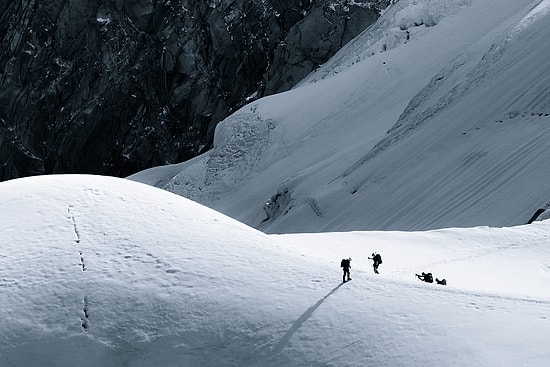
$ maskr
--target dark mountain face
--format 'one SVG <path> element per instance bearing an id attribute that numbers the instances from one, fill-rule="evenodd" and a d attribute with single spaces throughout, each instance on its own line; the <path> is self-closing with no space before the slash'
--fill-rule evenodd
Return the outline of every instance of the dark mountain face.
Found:
<path id="1" fill-rule="evenodd" d="M 287 90 L 331 56 L 343 45 L 377 19 L 379 12 L 390 0 L 367 1 L 257 0 L 0 0 L 0 180 L 39 174 L 60 173 L 89 173 L 124 176 L 149 167 L 189 159 L 210 146 L 216 124 L 245 102 L 251 96 L 261 96 Z"/>

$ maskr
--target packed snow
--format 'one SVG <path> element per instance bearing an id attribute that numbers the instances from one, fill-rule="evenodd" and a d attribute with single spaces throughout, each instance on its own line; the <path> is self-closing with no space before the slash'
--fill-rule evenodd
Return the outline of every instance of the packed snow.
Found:
<path id="1" fill-rule="evenodd" d="M 161 189 L 123 179 L 78 175 L 61 175 L 19 179 L 0 183 L 0 352 L 0 366 L 437 366 L 547 366 L 550 359 L 550 221 L 511 228 L 448 229 L 424 232 L 362 232 L 307 234 L 267 235 L 201 205 Z M 424 271 L 447 280 L 448 286 L 420 282 L 414 275 Z M 351 282 L 342 283 L 341 258 L 352 257 Z M 369 257 L 376 250 L 383 258 L 379 276 L 373 273 Z"/>
<path id="2" fill-rule="evenodd" d="M 550 137 L 550 11 L 549 1 L 514 0 L 401 0 L 388 8 L 381 18 L 291 91 L 252 102 L 218 125 L 213 149 L 195 159 L 176 165 L 156 168 L 136 174 L 131 179 L 157 186 L 199 202 L 267 233 L 352 231 L 357 230 L 424 230 L 451 227 L 524 225 L 537 210 L 550 207 L 549 141 Z"/>

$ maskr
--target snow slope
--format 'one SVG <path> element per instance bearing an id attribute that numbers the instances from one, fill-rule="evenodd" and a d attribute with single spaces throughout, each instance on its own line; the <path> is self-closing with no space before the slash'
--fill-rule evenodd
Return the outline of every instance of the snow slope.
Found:
<path id="1" fill-rule="evenodd" d="M 210 209 L 169 192 L 127 180 L 97 176 L 69 175 L 25 178 L 0 183 L 0 366 L 451 366 L 547 366 L 550 359 L 550 221 L 512 228 L 449 229 L 425 232 L 363 232 L 279 235 L 266 235 Z M 414 278 L 414 272 L 432 271 L 436 277 L 446 277 L 449 286 L 422 283 Z M 339 259 L 352 256 L 352 281 L 342 285 Z M 373 275 L 367 256 L 376 249 L 384 256 L 379 275 Z"/>
<path id="2" fill-rule="evenodd" d="M 423 230 L 449 227 L 508 226 L 526 223 L 536 210 L 550 206 L 550 173 L 548 169 L 550 129 L 550 2 L 546 0 L 401 0 L 387 9 L 379 21 L 359 36 L 293 90 L 252 102 L 218 125 L 213 150 L 192 160 L 173 166 L 159 167 L 136 174 L 131 179 L 160 187 L 206 205 L 267 233 L 316 232 L 362 230 Z"/>

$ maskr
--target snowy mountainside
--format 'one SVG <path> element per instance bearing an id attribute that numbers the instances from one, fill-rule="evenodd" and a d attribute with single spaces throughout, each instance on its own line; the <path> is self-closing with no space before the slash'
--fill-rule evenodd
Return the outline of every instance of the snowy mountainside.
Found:
<path id="1" fill-rule="evenodd" d="M 311 0 L 295 2 L 283 0 L 155 0 L 111 1 L 97 0 L 53 1 L 19 0 L 0 1 L 0 180 L 39 174 L 66 173 L 88 173 L 123 176 L 158 165 L 179 162 L 197 156 L 212 145 L 214 130 L 217 123 L 251 99 L 288 90 L 379 17 L 391 0 Z"/>
<path id="2" fill-rule="evenodd" d="M 398 1 L 387 9 L 377 22 L 340 51 L 336 56 L 291 91 L 262 99 L 242 108 L 218 126 L 213 150 L 180 165 L 160 167 L 131 176 L 135 180 L 158 186 L 204 204 L 263 231 L 273 233 L 365 230 L 417 230 L 485 225 L 506 226 L 526 223 L 537 209 L 549 207 L 550 200 L 547 141 L 550 137 L 550 108 L 548 51 L 550 47 L 549 1 L 512 0 L 444 1 Z"/>
<path id="3" fill-rule="evenodd" d="M 550 295 L 546 286 L 550 280 L 550 221 L 512 228 L 449 229 L 426 232 L 362 232 L 282 235 L 267 235 L 185 198 L 146 185 L 110 177 L 75 175 L 51 175 L 0 182 L 0 310 L 0 365 L 8 367 L 39 366 L 316 366 L 486 366 L 505 365 L 546 366 L 550 356 Z M 419 282 L 413 274 L 432 270 L 435 276 L 447 278 L 448 287 Z M 342 284 L 339 259 L 352 256 L 352 282 Z M 379 275 L 374 275 L 368 257 L 375 249 L 384 256 Z"/>

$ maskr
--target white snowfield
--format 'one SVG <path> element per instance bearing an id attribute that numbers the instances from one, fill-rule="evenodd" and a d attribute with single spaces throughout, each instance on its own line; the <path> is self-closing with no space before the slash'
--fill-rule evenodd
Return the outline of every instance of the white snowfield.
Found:
<path id="1" fill-rule="evenodd" d="M 79 175 L 62 175 L 17 179 L 0 184 L 0 366 L 393 366 L 548 366 L 550 356 L 550 221 L 510 228 L 448 229 L 424 232 L 362 232 L 284 235 L 267 235 L 183 197 L 150 186 L 122 179 Z M 423 283 L 413 275 L 430 270 L 436 278 L 447 278 L 448 286 Z M 343 285 L 340 258 L 352 257 L 352 281 Z M 378 276 L 373 273 L 368 257 L 375 250 L 384 258 Z"/>
<path id="2" fill-rule="evenodd" d="M 512 226 L 526 223 L 537 210 L 550 207 L 549 171 L 550 151 L 550 1 L 535 0 L 400 0 L 386 10 L 381 18 L 291 91 L 252 102 L 218 125 L 213 149 L 201 156 L 178 165 L 159 167 L 136 174 L 130 178 L 160 187 L 206 205 L 267 233 L 316 232 L 363 230 L 422 230 L 451 227 L 494 226 Z"/>

